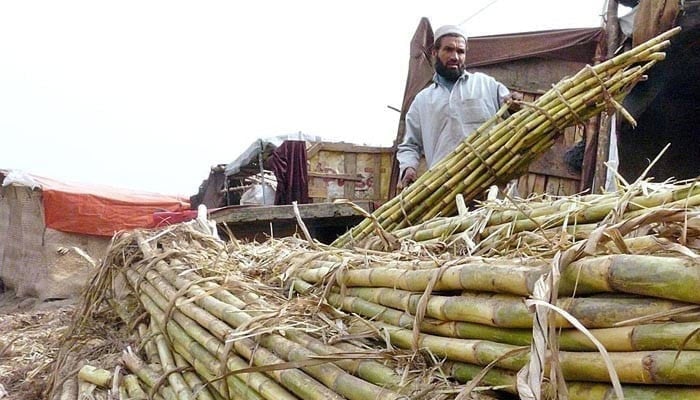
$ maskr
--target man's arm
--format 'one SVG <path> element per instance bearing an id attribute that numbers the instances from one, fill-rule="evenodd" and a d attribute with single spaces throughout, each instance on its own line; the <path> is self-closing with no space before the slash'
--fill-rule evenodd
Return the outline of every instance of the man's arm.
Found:
<path id="1" fill-rule="evenodd" d="M 417 179 L 416 170 L 423 152 L 422 135 L 420 124 L 419 113 L 412 103 L 406 116 L 405 123 L 405 133 L 403 142 L 397 146 L 397 158 L 400 170 L 399 175 L 401 188 L 405 187 Z"/>

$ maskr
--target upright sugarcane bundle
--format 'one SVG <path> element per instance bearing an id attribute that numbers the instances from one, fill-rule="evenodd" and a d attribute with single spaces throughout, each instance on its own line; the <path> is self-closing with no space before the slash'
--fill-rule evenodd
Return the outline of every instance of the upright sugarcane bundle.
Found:
<path id="1" fill-rule="evenodd" d="M 375 228 L 392 231 L 424 222 L 438 215 L 451 215 L 455 212 L 454 198 L 461 193 L 468 201 L 473 199 L 495 183 L 506 182 L 524 171 L 531 162 L 550 148 L 558 134 L 567 127 L 585 120 L 605 110 L 622 110 L 619 103 L 633 86 L 655 63 L 664 58 L 663 49 L 669 45 L 668 39 L 680 30 L 674 29 L 601 64 L 583 69 L 573 77 L 563 80 L 542 96 L 533 104 L 528 104 L 505 120 L 500 119 L 506 107 L 460 144 L 455 150 L 424 174 L 398 196 L 387 202 L 354 228 L 334 242 L 335 246 L 341 247 L 369 236 Z"/>

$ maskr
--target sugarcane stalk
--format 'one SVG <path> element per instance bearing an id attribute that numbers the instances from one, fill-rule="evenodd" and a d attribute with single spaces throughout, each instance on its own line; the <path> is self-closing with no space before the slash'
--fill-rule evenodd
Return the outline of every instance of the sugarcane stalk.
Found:
<path id="1" fill-rule="evenodd" d="M 347 371 L 381 387 L 394 388 L 399 388 L 402 378 L 391 369 L 375 361 L 361 359 L 357 360 L 350 359 L 335 361 L 335 364 Z M 288 330 L 285 335 L 287 338 L 319 355 L 330 355 L 342 353 L 344 351 L 328 345 L 302 332 L 292 330 Z M 246 302 L 242 301 L 227 291 L 217 290 L 213 290 L 213 296 L 225 303 L 237 308 L 242 309 L 246 307 L 250 304 L 256 303 L 263 308 L 271 308 L 260 297 L 250 292 L 242 293 Z M 205 289 L 216 289 L 216 284 L 210 282 L 202 284 Z M 251 309 L 245 311 L 253 316 L 259 313 Z M 175 271 L 183 266 L 178 263 L 173 263 Z M 187 272 L 183 276 L 188 277 Z"/>
<path id="2" fill-rule="evenodd" d="M 153 334 L 149 332 L 149 328 L 144 323 L 140 323 L 137 327 L 138 332 L 140 340 L 140 345 L 143 349 L 146 354 L 146 360 L 153 365 L 154 364 L 160 364 L 158 350 L 154 341 Z M 162 366 L 158 368 L 162 370 Z"/>
<path id="3" fill-rule="evenodd" d="M 381 396 L 388 398 L 399 398 L 400 396 L 370 383 L 361 380 L 349 374 L 333 364 L 323 364 L 303 367 L 302 369 L 338 393 L 351 399 L 360 399 L 366 396 L 374 397 Z M 210 296 L 196 285 L 192 285 L 183 278 L 175 275 L 164 265 L 156 265 L 156 269 L 178 289 L 186 286 L 190 287 L 189 292 L 199 300 L 195 301 L 217 318 L 206 322 L 210 326 L 220 319 L 235 327 L 241 326 L 248 323 L 251 319 L 245 312 Z M 278 335 L 273 334 L 264 336 L 259 339 L 263 346 L 274 349 L 274 351 L 291 361 L 304 361 L 316 356 L 316 354 Z M 191 304 L 181 306 L 184 313 L 186 309 L 191 308 Z M 159 285 L 160 289 L 165 289 L 165 285 Z M 238 339 L 235 343 L 242 342 Z"/>
<path id="4" fill-rule="evenodd" d="M 83 381 L 88 382 L 94 384 L 99 387 L 103 388 L 107 388 L 111 386 L 112 378 L 111 372 L 103 369 L 97 368 L 93 366 L 89 365 L 85 365 L 78 371 L 78 378 Z"/>
<path id="5" fill-rule="evenodd" d="M 316 366 L 309 366 L 302 368 L 331 388 L 349 398 L 362 398 L 359 396 L 384 396 L 388 398 L 393 398 L 398 396 L 374 385 L 360 380 L 346 373 L 336 366 L 331 364 L 324 364 Z M 219 301 L 208 295 L 196 285 L 191 285 L 190 292 L 199 298 L 197 302 L 215 314 L 210 318 L 206 318 L 204 310 L 196 310 L 192 304 L 181 304 L 181 309 L 191 317 L 200 318 L 199 322 L 205 325 L 211 330 L 216 330 L 216 326 L 221 323 L 214 316 L 236 327 L 247 323 L 252 318 L 240 310 L 225 303 Z M 265 347 L 274 348 L 277 353 L 291 358 L 291 361 L 302 361 L 317 355 L 277 335 L 269 335 L 259 339 Z M 175 276 L 162 261 L 155 264 L 155 269 L 162 273 L 179 288 L 192 284 L 181 277 Z M 163 281 L 159 279 L 153 271 L 147 271 L 146 276 L 162 292 L 165 297 L 171 297 L 175 295 L 175 290 L 167 288 Z M 238 351 L 238 343 L 244 342 L 238 339 L 235 346 Z M 225 334 L 220 329 L 220 334 Z"/>
<path id="6" fill-rule="evenodd" d="M 432 290 L 439 291 L 470 290 L 477 291 L 499 292 L 525 296 L 531 293 L 534 283 L 545 271 L 545 266 L 536 267 L 519 265 L 505 266 L 497 264 L 478 263 L 474 262 L 449 267 L 441 271 L 437 269 L 407 270 L 396 268 L 386 268 L 351 270 L 344 271 L 337 276 L 338 284 L 350 287 L 380 287 L 395 288 L 410 291 L 424 291 L 434 274 L 441 274 Z M 295 276 L 310 283 L 321 283 L 332 270 L 324 268 L 317 268 L 310 270 L 299 270 Z"/>
<path id="7" fill-rule="evenodd" d="M 236 376 L 228 376 L 222 380 L 217 372 L 221 370 L 219 361 L 215 359 L 207 352 L 203 355 L 200 348 L 194 347 L 185 348 L 180 342 L 176 341 L 172 343 L 174 350 L 186 360 L 195 370 L 199 375 L 213 386 L 214 390 L 210 392 L 216 399 L 240 398 L 246 400 L 259 400 L 264 398 L 256 389 L 255 382 L 249 379 L 244 380 Z M 229 366 L 237 364 L 229 358 L 228 363 Z M 168 322 L 169 327 L 178 324 L 174 322 Z M 244 363 L 239 365 L 248 365 Z"/>
<path id="8" fill-rule="evenodd" d="M 655 400 L 678 399 L 689 400 L 699 398 L 700 394 L 700 388 L 696 387 L 648 385 L 621 385 L 626 399 L 636 399 Z M 573 400 L 608 400 L 614 398 L 613 386 L 597 383 L 567 381 L 568 399 Z M 484 377 L 481 381 L 508 393 L 516 394 L 516 372 L 493 367 Z M 442 368 L 445 373 L 461 382 L 467 382 L 479 375 L 484 367 L 478 365 L 456 362 L 446 362 Z"/>
<path id="9" fill-rule="evenodd" d="M 532 315 L 526 306 L 522 297 L 509 295 L 489 294 L 477 292 L 463 292 L 458 296 L 433 295 L 428 299 L 424 315 L 443 321 L 455 321 L 472 322 L 490 326 L 510 328 L 531 328 L 533 322 Z M 651 314 L 667 312 L 688 306 L 684 303 L 650 298 L 601 296 L 584 298 L 559 298 L 558 306 L 566 310 L 588 328 L 605 328 L 612 327 L 621 322 L 638 318 Z M 397 289 L 381 288 L 357 288 L 347 288 L 345 294 L 399 310 L 406 310 L 415 316 L 423 293 L 414 293 Z M 558 327 L 572 327 L 565 319 L 558 317 L 552 322 Z"/>
<path id="10" fill-rule="evenodd" d="M 123 377 L 122 383 L 126 387 L 129 398 L 136 400 L 144 400 L 148 399 L 148 394 L 144 391 L 139 382 L 139 378 L 135 375 L 131 374 L 128 374 Z M 163 398 L 158 395 L 157 398 Z"/>
<path id="11" fill-rule="evenodd" d="M 624 255 L 616 255 L 589 257 L 577 261 L 563 270 L 561 293 L 573 293 L 575 289 L 578 294 L 609 292 L 616 292 L 629 293 L 653 297 L 678 300 L 690 303 L 700 304 L 700 260 L 680 256 L 670 257 L 663 257 L 647 255 Z"/>
<path id="12" fill-rule="evenodd" d="M 165 339 L 160 331 L 155 324 L 151 324 L 151 330 L 155 336 L 155 342 L 163 370 L 167 373 L 167 380 L 179 399 L 186 400 L 194 400 L 194 396 L 182 376 L 178 371 L 172 354 Z"/>
<path id="13" fill-rule="evenodd" d="M 465 197 L 470 199 L 474 197 L 467 189 L 466 182 L 472 182 L 478 189 L 478 194 L 492 184 L 497 183 L 498 177 L 488 170 L 484 162 L 477 163 L 472 173 L 473 179 L 457 179 L 453 178 L 444 185 L 423 204 L 432 204 L 432 208 L 426 211 L 422 206 L 415 208 L 408 216 L 407 220 L 414 221 L 418 218 L 425 220 L 433 217 L 442 212 L 451 214 L 455 207 L 453 199 L 459 193 L 468 193 Z M 503 181 L 509 180 L 516 171 L 522 170 L 520 166 L 524 166 L 530 163 L 531 159 L 525 157 L 522 161 L 513 156 L 507 157 L 503 153 L 508 152 L 509 146 L 502 146 L 486 159 L 486 163 L 492 166 Z M 543 122 L 533 131 L 551 129 L 551 120 Z M 538 141 L 544 140 L 544 143 L 551 143 L 550 137 L 533 134 L 529 136 Z M 545 145 L 540 147 L 533 143 L 531 147 L 525 142 L 518 140 L 522 146 L 543 150 L 551 146 Z M 591 97 L 596 96 L 602 92 L 602 88 L 596 88 L 586 93 Z M 407 225 L 407 221 L 405 220 L 392 228 L 392 230 L 399 229 Z M 575 103 L 582 103 L 591 99 L 585 96 L 580 100 L 573 101 Z M 570 116 L 568 109 L 563 109 L 559 112 L 567 112 L 563 116 Z M 566 126 L 568 122 L 559 122 L 559 124 Z M 503 162 L 511 163 L 503 166 Z M 558 113 L 552 118 L 557 118 Z M 532 152 L 533 156 L 538 153 Z"/>
<path id="14" fill-rule="evenodd" d="M 540 226 L 544 227 L 560 225 L 566 219 L 579 224 L 598 222 L 616 208 L 620 199 L 619 194 L 590 195 L 582 198 L 571 197 L 551 202 L 523 202 L 513 209 L 508 209 L 491 213 L 482 236 L 488 236 L 498 230 L 502 229 L 500 225 L 523 221 L 521 225 L 514 227 L 513 231 L 534 230 Z M 418 226 L 402 229 L 392 232 L 394 236 L 400 239 L 405 238 L 420 242 L 443 236 L 447 230 L 452 234 L 462 232 L 483 218 L 483 208 L 463 216 L 449 217 L 432 220 Z M 680 186 L 668 191 L 662 191 L 648 195 L 641 195 L 633 197 L 627 206 L 628 212 L 644 210 L 665 205 L 670 206 L 676 205 L 693 206 L 700 203 L 687 198 L 700 194 L 700 185 L 689 185 Z M 635 215 L 626 214 L 623 218 L 628 218 Z M 369 247 L 377 249 L 377 244 Z"/>
<path id="15" fill-rule="evenodd" d="M 619 292 L 700 304 L 700 263 L 695 259 L 679 257 L 664 257 L 645 255 L 611 255 L 584 258 L 564 267 L 559 295 L 572 295 L 575 289 L 580 294 Z M 426 269 L 413 269 L 417 264 L 411 262 L 391 264 L 399 268 L 386 268 L 378 267 L 338 271 L 335 276 L 338 285 L 353 287 L 393 288 L 416 292 L 424 291 L 434 274 L 441 274 L 432 290 L 439 291 L 468 290 L 473 291 L 503 292 L 518 295 L 530 295 L 535 281 L 547 270 L 545 265 L 507 265 L 475 260 L 467 263 L 450 267 L 443 271 L 434 267 L 434 262 L 425 264 Z M 332 262 L 297 271 L 296 277 L 310 283 L 322 283 L 333 270 Z"/>
<path id="16" fill-rule="evenodd" d="M 140 284 L 141 291 L 145 294 L 141 297 L 141 303 L 154 318 L 158 322 L 168 330 L 171 339 L 179 343 L 193 354 L 212 375 L 217 375 L 222 369 L 219 362 L 212 354 L 222 358 L 225 346 L 222 340 L 207 332 L 216 332 L 224 338 L 233 333 L 232 329 L 201 310 L 197 313 L 201 321 L 196 322 L 179 311 L 173 311 L 172 316 L 175 321 L 166 321 L 162 309 L 158 308 L 157 302 L 162 308 L 167 306 L 167 299 L 160 294 L 153 286 L 142 280 Z M 247 382 L 257 392 L 269 399 L 294 399 L 287 391 L 260 373 L 253 373 L 231 377 L 227 381 L 240 391 L 251 392 L 243 382 Z M 237 340 L 236 351 L 243 356 L 254 354 L 259 365 L 283 362 L 263 349 L 255 350 L 256 346 L 251 340 Z M 296 371 L 290 370 L 273 373 L 273 377 L 286 386 L 290 380 L 294 382 L 299 381 L 306 382 L 312 388 L 307 379 Z M 227 361 L 233 370 L 247 368 L 248 364 L 233 354 L 227 354 Z M 130 281 L 137 283 L 138 276 L 134 271 L 127 271 Z M 194 310 L 194 306 L 190 305 L 189 309 Z M 240 351 L 246 347 L 245 351 Z"/>
<path id="17" fill-rule="evenodd" d="M 681 386 L 637 385 L 622 385 L 623 393 L 626 399 L 663 400 L 669 399 L 680 400 L 692 400 L 700 398 L 700 390 L 695 386 Z M 600 384 L 581 382 L 567 382 L 568 395 L 570 400 L 606 400 L 614 398 L 613 386 Z"/>
<path id="18" fill-rule="evenodd" d="M 653 324 L 607 328 L 591 329 L 590 331 L 603 345 L 608 351 L 621 352 L 647 350 L 700 350 L 700 335 L 695 334 L 700 331 L 700 322 Z M 423 318 L 420 322 L 420 331 L 439 336 L 469 339 L 486 340 L 518 346 L 526 346 L 532 342 L 532 330 L 513 328 L 507 329 L 469 322 Z M 331 292 L 326 296 L 329 303 L 348 312 L 359 314 L 369 320 L 378 320 L 390 325 L 411 330 L 416 320 L 414 315 L 356 297 Z M 582 333 L 573 329 L 562 329 L 558 338 L 561 351 L 596 351 L 595 345 Z M 308 294 L 311 289 L 311 285 L 296 279 L 293 285 L 298 292 Z"/>
<path id="19" fill-rule="evenodd" d="M 608 353 L 622 382 L 640 384 L 696 385 L 700 382 L 700 354 L 696 351 L 684 351 L 679 353 L 672 351 L 652 351 L 644 352 Z M 609 377 L 601 357 L 599 353 L 569 352 L 560 352 L 560 359 L 565 378 L 569 380 L 580 381 L 609 382 Z"/>
<path id="20" fill-rule="evenodd" d="M 302 398 L 333 398 L 338 396 L 302 372 L 296 369 L 266 372 L 282 385 Z M 198 329 L 200 325 L 206 326 L 207 330 L 215 332 L 222 338 L 235 337 L 236 332 L 224 323 L 202 309 L 198 309 L 192 304 L 188 304 L 181 307 L 182 314 L 174 311 L 173 316 L 180 323 L 185 323 L 187 317 L 193 318 L 186 329 L 197 333 L 192 336 L 204 338 L 205 333 Z M 264 347 L 258 347 L 251 339 L 239 339 L 234 341 L 234 350 L 243 357 L 252 360 L 255 365 L 261 366 L 279 364 L 285 361 L 275 356 Z M 259 375 L 255 374 L 241 374 L 243 379 L 248 382 L 260 392 L 265 394 L 268 399 L 280 399 L 289 397 L 285 390 L 277 386 L 273 382 L 259 378 L 253 379 Z M 216 356 L 222 356 L 224 347 L 222 342 L 212 336 L 209 340 L 203 341 Z M 244 369 L 249 366 L 244 363 L 236 362 L 235 369 Z M 161 289 L 165 289 L 165 284 L 161 281 Z M 185 318 L 185 313 L 189 314 Z M 229 360 L 233 357 L 229 355 Z"/>
<path id="21" fill-rule="evenodd" d="M 216 400 L 205 384 L 198 375 L 187 368 L 194 369 L 181 355 L 173 351 L 173 355 L 177 368 L 184 370 L 183 377 L 192 392 L 198 400 Z"/>
<path id="22" fill-rule="evenodd" d="M 696 385 L 700 382 L 700 351 L 684 351 L 679 353 L 674 351 L 655 351 L 641 352 L 608 353 L 621 382 L 637 384 Z M 513 352 L 517 347 L 494 342 L 449 338 L 423 334 L 418 336 L 418 348 L 428 350 L 434 354 L 451 360 L 484 366 L 492 362 L 498 367 L 514 371 L 520 370 L 527 362 L 527 355 L 517 354 L 504 358 L 505 353 Z M 596 352 L 562 352 L 558 354 L 565 379 L 575 381 L 609 382 L 608 372 L 600 354 Z M 413 347 L 413 335 L 411 331 L 392 326 L 379 322 L 372 322 L 379 329 L 388 332 L 393 345 L 408 349 Z"/>
<path id="23" fill-rule="evenodd" d="M 153 388 L 160 379 L 160 375 L 143 362 L 136 354 L 131 351 L 124 351 L 122 354 L 122 361 L 126 367 L 150 388 Z M 179 400 L 171 387 L 161 385 L 158 390 L 158 393 L 163 396 L 167 400 Z"/>

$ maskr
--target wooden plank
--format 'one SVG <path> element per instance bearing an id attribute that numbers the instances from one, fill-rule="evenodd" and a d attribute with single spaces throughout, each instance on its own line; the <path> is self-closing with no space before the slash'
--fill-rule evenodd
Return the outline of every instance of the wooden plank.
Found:
<path id="1" fill-rule="evenodd" d="M 347 143 L 340 143 L 322 142 L 320 150 L 343 152 L 344 153 L 390 153 L 394 150 L 390 147 L 382 147 L 364 146 Z"/>
<path id="2" fill-rule="evenodd" d="M 559 190 L 560 196 L 570 196 L 575 195 L 579 192 L 578 188 L 579 186 L 579 182 L 574 180 L 563 179 Z"/>
<path id="3" fill-rule="evenodd" d="M 527 191 L 525 196 L 528 197 L 535 192 L 536 194 L 535 185 L 537 175 L 533 173 L 529 173 L 528 175 L 527 173 Z"/>
<path id="4" fill-rule="evenodd" d="M 344 166 L 345 174 L 351 176 L 357 176 L 357 154 L 353 153 L 345 153 L 344 156 Z M 344 193 L 346 199 L 355 199 L 355 182 L 352 180 L 345 180 L 344 183 Z"/>
<path id="5" fill-rule="evenodd" d="M 214 211 L 210 214 L 210 218 L 219 223 L 230 223 L 260 221 L 291 220 L 296 218 L 293 209 L 293 205 L 277 205 L 273 206 L 233 206 Z M 347 203 L 313 203 L 311 204 L 300 204 L 298 207 L 302 218 L 326 218 L 350 216 L 357 216 L 361 214 Z M 372 201 L 362 200 L 352 202 L 369 212 L 372 212 L 374 207 Z"/>
<path id="6" fill-rule="evenodd" d="M 547 176 L 545 188 L 545 192 L 550 195 L 556 196 L 559 195 L 559 192 L 562 178 L 557 177 L 553 176 Z"/>
<path id="7" fill-rule="evenodd" d="M 306 151 L 307 155 L 307 160 L 309 160 L 315 156 L 320 151 L 322 146 L 322 142 L 315 142 L 309 147 L 308 147 Z"/>
<path id="8" fill-rule="evenodd" d="M 535 180 L 533 188 L 533 192 L 535 193 L 539 193 L 540 194 L 545 193 L 546 189 L 546 183 L 547 179 L 546 175 L 536 174 L 535 175 Z"/>
<path id="9" fill-rule="evenodd" d="M 523 198 L 527 198 L 530 193 L 530 191 L 528 185 L 528 174 L 527 174 L 518 178 L 518 186 L 517 188 L 519 197 Z"/>
<path id="10" fill-rule="evenodd" d="M 568 149 L 564 143 L 564 136 L 560 136 L 556 140 L 551 148 L 531 164 L 528 169 L 529 172 L 544 175 L 560 177 L 570 179 L 580 179 L 580 174 L 570 171 L 566 165 L 564 159 L 564 154 Z"/>
<path id="11" fill-rule="evenodd" d="M 336 174 L 332 173 L 314 172 L 307 172 L 308 176 L 316 178 L 327 179 L 344 180 L 349 181 L 358 182 L 362 181 L 362 177 L 356 174 L 355 175 L 349 174 Z"/>

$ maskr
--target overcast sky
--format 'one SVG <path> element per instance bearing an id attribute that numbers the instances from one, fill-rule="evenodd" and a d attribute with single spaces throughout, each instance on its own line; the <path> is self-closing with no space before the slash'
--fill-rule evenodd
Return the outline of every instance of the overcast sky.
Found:
<path id="1" fill-rule="evenodd" d="M 600 26 L 604 1 L 593 0 L 351 1 L 95 1 L 0 1 L 0 131 L 2 147 L 0 168 L 21 170 L 61 180 L 92 183 L 185 196 L 193 195 L 213 164 L 232 162 L 254 139 L 300 131 L 334 141 L 390 146 L 395 136 L 399 114 L 386 107 L 401 105 L 407 70 L 409 43 L 421 17 L 428 17 L 434 29 L 443 24 L 462 24 L 470 36 L 560 28 Z"/>

